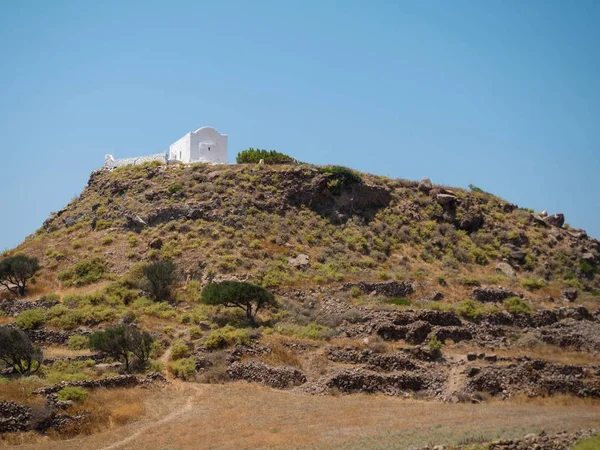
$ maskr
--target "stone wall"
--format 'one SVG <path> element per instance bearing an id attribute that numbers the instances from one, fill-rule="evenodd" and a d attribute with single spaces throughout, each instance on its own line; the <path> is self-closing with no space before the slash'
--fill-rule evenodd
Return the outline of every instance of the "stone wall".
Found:
<path id="1" fill-rule="evenodd" d="M 104 167 L 109 169 L 113 169 L 124 166 L 129 165 L 138 165 L 150 162 L 157 161 L 164 163 L 168 163 L 167 155 L 165 152 L 156 154 L 138 157 L 128 158 L 115 160 L 112 155 L 106 155 Z"/>
<path id="2" fill-rule="evenodd" d="M 25 405 L 21 405 L 11 401 L 2 401 L 0 404 L 0 433 L 11 432 L 18 432 L 27 430 L 29 428 L 31 419 L 31 409 Z"/>

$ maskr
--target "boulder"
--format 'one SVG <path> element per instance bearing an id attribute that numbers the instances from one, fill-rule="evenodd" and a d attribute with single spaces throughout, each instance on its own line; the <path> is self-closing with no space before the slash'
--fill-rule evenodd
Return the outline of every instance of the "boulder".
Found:
<path id="1" fill-rule="evenodd" d="M 514 278 L 515 276 L 515 271 L 512 267 L 511 265 L 506 262 L 501 262 L 496 265 L 496 272 L 504 275 L 510 278 Z"/>
<path id="2" fill-rule="evenodd" d="M 427 322 L 423 321 L 417 321 L 409 325 L 405 338 L 405 341 L 408 343 L 417 345 L 423 343 L 431 331 L 432 329 L 431 325 Z"/>
<path id="3" fill-rule="evenodd" d="M 429 193 L 432 189 L 433 185 L 430 179 L 426 177 L 422 179 L 418 185 L 418 190 L 425 193 Z"/>
<path id="4" fill-rule="evenodd" d="M 300 268 L 304 268 L 310 266 L 310 257 L 307 255 L 303 254 L 299 254 L 298 256 L 294 258 L 290 257 L 288 260 L 288 264 L 292 267 Z"/>
<path id="5" fill-rule="evenodd" d="M 565 220 L 564 215 L 559 213 L 560 214 L 556 214 L 548 216 L 542 219 L 547 225 L 554 226 L 560 228 L 564 225 Z"/>
<path id="6" fill-rule="evenodd" d="M 512 244 L 505 244 L 502 246 L 510 250 L 510 255 L 509 253 L 510 258 L 516 261 L 523 261 L 525 258 L 527 254 L 523 249 L 519 247 Z"/>
<path id="7" fill-rule="evenodd" d="M 143 228 L 147 226 L 147 224 L 142 218 L 137 215 L 130 214 L 126 214 L 125 217 L 127 221 L 127 227 L 130 228 Z"/>
<path id="8" fill-rule="evenodd" d="M 454 204 L 458 198 L 454 195 L 450 194 L 438 194 L 436 197 L 437 202 L 441 205 L 444 206 Z"/>

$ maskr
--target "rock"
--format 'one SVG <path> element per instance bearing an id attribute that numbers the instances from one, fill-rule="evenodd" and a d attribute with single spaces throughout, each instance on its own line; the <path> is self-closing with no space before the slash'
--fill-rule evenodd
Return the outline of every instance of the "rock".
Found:
<path id="1" fill-rule="evenodd" d="M 548 214 L 546 210 L 544 210 L 538 215 L 542 218 L 544 218 L 548 217 Z"/>
<path id="2" fill-rule="evenodd" d="M 477 367 L 469 367 L 466 372 L 467 377 L 471 378 L 480 373 L 481 369 Z"/>
<path id="3" fill-rule="evenodd" d="M 576 289 L 563 289 L 561 293 L 561 298 L 570 302 L 572 302 L 576 300 L 578 296 L 578 290 Z"/>
<path id="4" fill-rule="evenodd" d="M 581 255 L 581 259 L 585 261 L 590 263 L 594 263 L 596 259 L 595 255 L 593 253 L 589 252 L 586 252 Z"/>
<path id="5" fill-rule="evenodd" d="M 290 257 L 288 260 L 288 264 L 292 267 L 300 268 L 304 268 L 310 266 L 310 257 L 304 254 L 300 254 L 295 258 Z"/>
<path id="6" fill-rule="evenodd" d="M 496 362 L 497 360 L 497 355 L 495 354 L 486 354 L 484 358 L 485 361 L 490 362 Z"/>
<path id="7" fill-rule="evenodd" d="M 468 353 L 467 354 L 467 360 L 469 361 L 473 361 L 477 359 L 477 357 L 476 353 L 470 352 Z"/>
<path id="8" fill-rule="evenodd" d="M 161 238 L 156 238 L 152 240 L 151 240 L 149 244 L 149 247 L 158 250 L 162 248 L 163 244 L 163 242 Z"/>
<path id="9" fill-rule="evenodd" d="M 431 326 L 428 322 L 422 321 L 416 321 L 408 326 L 408 329 L 404 340 L 408 343 L 417 345 L 423 343 L 431 331 L 432 330 Z"/>
<path id="10" fill-rule="evenodd" d="M 448 194 L 437 194 L 436 199 L 439 204 L 443 206 L 454 204 L 458 198 L 454 195 Z"/>
<path id="11" fill-rule="evenodd" d="M 559 213 L 560 214 L 556 214 L 545 217 L 543 220 L 547 225 L 554 226 L 560 228 L 564 225 L 565 220 L 564 215 Z"/>
<path id="12" fill-rule="evenodd" d="M 517 246 L 510 244 L 504 244 L 503 247 L 508 248 L 510 251 L 510 255 L 509 253 L 510 258 L 516 261 L 520 262 L 524 260 L 527 254 L 523 249 Z"/>
<path id="13" fill-rule="evenodd" d="M 143 228 L 147 226 L 147 223 L 141 218 L 137 215 L 130 214 L 126 214 L 125 217 L 127 221 L 127 225 L 125 225 L 129 228 Z"/>
<path id="14" fill-rule="evenodd" d="M 509 264 L 505 262 L 501 262 L 496 265 L 496 272 L 504 275 L 510 278 L 514 278 L 515 276 L 515 271 L 510 264 Z"/>
<path id="15" fill-rule="evenodd" d="M 422 179 L 418 185 L 418 190 L 425 193 L 429 193 L 432 189 L 433 185 L 430 179 L 426 177 Z"/>

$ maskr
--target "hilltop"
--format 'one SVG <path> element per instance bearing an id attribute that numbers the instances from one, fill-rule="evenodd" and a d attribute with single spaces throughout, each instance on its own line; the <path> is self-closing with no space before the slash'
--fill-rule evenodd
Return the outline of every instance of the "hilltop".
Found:
<path id="1" fill-rule="evenodd" d="M 565 217 L 522 208 L 473 186 L 469 190 L 437 185 L 426 178 L 420 182 L 386 178 L 335 166 L 320 167 L 306 164 L 256 165 L 163 164 L 154 163 L 94 171 L 81 195 L 46 220 L 41 228 L 3 258 L 21 254 L 38 258 L 40 266 L 23 299 L 5 291 L 0 294 L 0 323 L 25 330 L 30 340 L 43 348 L 45 358 L 39 372 L 26 380 L 8 372 L 0 380 L 0 395 L 15 403 L 0 405 L 16 417 L 19 411 L 34 411 L 45 401 L 66 413 L 47 412 L 44 420 L 31 420 L 11 425 L 11 442 L 40 442 L 32 429 L 50 431 L 55 440 L 110 428 L 110 442 L 129 442 L 140 433 L 124 436 L 140 420 L 150 428 L 158 410 L 173 421 L 206 395 L 216 400 L 226 392 L 242 392 L 268 403 L 271 393 L 239 381 L 290 391 L 285 404 L 303 404 L 302 395 L 326 395 L 312 406 L 325 409 L 338 394 L 385 394 L 397 404 L 360 396 L 365 412 L 404 407 L 402 401 L 427 402 L 428 411 L 440 402 L 480 405 L 490 418 L 497 407 L 509 414 L 502 424 L 470 424 L 467 432 L 483 441 L 504 437 L 517 438 L 540 427 L 519 417 L 518 405 L 527 397 L 540 403 L 527 403 L 528 415 L 568 412 L 561 420 L 548 416 L 549 429 L 557 432 L 562 424 L 571 431 L 591 426 L 600 416 L 600 320 L 599 241 L 565 223 Z M 87 348 L 89 334 L 120 325 L 149 332 L 153 339 L 149 365 L 126 367 L 121 360 Z M 237 309 L 203 303 L 200 296 L 205 285 L 229 280 L 248 282 L 275 294 L 275 306 L 259 310 L 255 323 Z M 152 297 L 146 281 L 148 266 L 172 261 L 176 277 L 166 298 Z M 386 437 L 381 445 L 425 445 L 431 442 L 469 443 L 452 434 L 441 432 L 423 439 Z M 361 446 L 350 435 L 325 439 L 332 425 L 323 420 L 315 442 Z M 83 397 L 65 406 L 55 396 L 68 386 L 84 390 Z M 285 441 L 253 434 L 253 446 L 283 445 Z M 395 424 L 370 425 L 368 436 L 386 435 Z M 456 405 L 443 405 L 448 414 L 470 414 Z M 334 401 L 351 414 L 351 401 Z M 164 386 L 136 395 L 141 386 Z M 572 444 L 581 434 L 560 437 Z M 181 447 L 195 448 L 196 443 L 180 441 Z M 246 408 L 230 398 L 231 408 Z M 219 446 L 240 444 L 224 440 Z"/>

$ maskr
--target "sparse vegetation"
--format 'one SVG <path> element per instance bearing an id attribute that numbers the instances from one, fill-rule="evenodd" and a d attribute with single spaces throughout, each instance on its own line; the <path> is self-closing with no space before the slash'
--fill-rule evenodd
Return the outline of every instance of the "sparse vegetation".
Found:
<path id="1" fill-rule="evenodd" d="M 106 270 L 107 262 L 100 258 L 93 258 L 80 261 L 70 268 L 59 273 L 58 278 L 66 286 L 81 286 L 97 282 L 103 278 Z"/>

